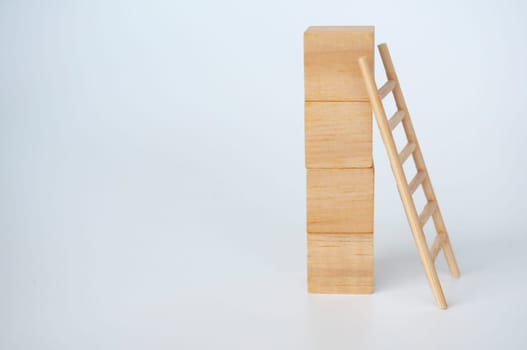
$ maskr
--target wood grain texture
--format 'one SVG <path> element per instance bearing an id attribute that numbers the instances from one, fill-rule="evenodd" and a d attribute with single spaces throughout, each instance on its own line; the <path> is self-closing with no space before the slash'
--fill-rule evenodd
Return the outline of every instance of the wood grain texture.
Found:
<path id="1" fill-rule="evenodd" d="M 304 71 L 305 97 L 306 101 L 368 101 L 367 94 L 357 60 L 362 56 L 366 56 L 373 68 L 374 36 L 374 26 L 349 26 L 347 27 L 309 27 L 304 34 Z"/>
<path id="2" fill-rule="evenodd" d="M 341 169 L 307 169 L 307 233 L 369 233 L 373 232 L 374 167 L 369 168 Z"/>
<path id="3" fill-rule="evenodd" d="M 308 291 L 312 293 L 340 293 L 363 294 L 373 292 L 373 233 L 347 234 L 343 233 L 331 234 L 307 234 L 308 248 Z"/>
<path id="4" fill-rule="evenodd" d="M 305 102 L 305 154 L 306 168 L 359 168 L 372 166 L 372 117 L 371 105 L 366 102 Z"/>

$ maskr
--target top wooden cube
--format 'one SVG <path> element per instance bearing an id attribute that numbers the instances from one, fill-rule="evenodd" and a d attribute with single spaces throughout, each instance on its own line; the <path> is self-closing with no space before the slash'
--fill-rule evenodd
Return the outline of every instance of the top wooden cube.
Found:
<path id="1" fill-rule="evenodd" d="M 373 68 L 374 36 L 374 26 L 328 26 L 326 27 L 309 27 L 304 34 L 304 67 L 305 101 L 369 101 L 358 63 L 359 57 L 366 56 Z"/>

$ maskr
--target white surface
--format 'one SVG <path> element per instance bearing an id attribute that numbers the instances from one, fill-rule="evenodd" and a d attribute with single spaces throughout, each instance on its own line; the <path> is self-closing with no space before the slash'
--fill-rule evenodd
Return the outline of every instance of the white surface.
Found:
<path id="1" fill-rule="evenodd" d="M 371 2 L 367 1 L 282 2 L 206 1 L 181 2 L 95 1 L 24 2 L 3 0 L 0 7 L 0 349 L 372 349 L 400 348 L 433 349 L 526 349 L 527 341 L 525 223 L 527 72 L 525 4 L 518 1 Z M 446 311 L 437 310 L 421 268 L 377 130 L 375 136 L 376 185 L 375 262 L 376 292 L 370 296 L 307 295 L 305 285 L 305 186 L 303 156 L 303 68 L 302 33 L 308 25 L 375 24 L 377 42 L 389 42 L 463 275 L 456 281 L 448 277 L 442 256 L 439 260 L 440 275 L 450 308 Z"/>

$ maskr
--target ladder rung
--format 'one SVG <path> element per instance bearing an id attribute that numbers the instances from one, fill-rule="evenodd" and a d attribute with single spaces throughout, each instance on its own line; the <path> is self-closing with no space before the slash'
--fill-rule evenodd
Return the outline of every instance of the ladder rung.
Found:
<path id="1" fill-rule="evenodd" d="M 403 111 L 399 110 L 392 116 L 388 122 L 391 129 L 392 130 L 402 121 L 405 116 L 406 113 Z"/>
<path id="2" fill-rule="evenodd" d="M 437 207 L 437 205 L 436 201 L 429 201 L 424 208 L 422 212 L 419 216 L 419 220 L 421 224 L 421 226 L 424 226 L 430 217 L 432 216 L 435 211 Z"/>
<path id="3" fill-rule="evenodd" d="M 382 99 L 388 95 L 394 88 L 396 84 L 397 83 L 393 80 L 388 80 L 378 91 L 378 93 L 381 99 Z"/>
<path id="4" fill-rule="evenodd" d="M 415 150 L 416 148 L 416 144 L 411 142 L 407 144 L 399 154 L 399 159 L 401 164 L 403 164 L 408 158 Z"/>
<path id="5" fill-rule="evenodd" d="M 426 177 L 426 173 L 423 171 L 418 171 L 414 178 L 411 181 L 408 186 L 411 194 L 412 193 L 413 194 L 419 186 L 420 185 L 422 184 Z"/>
<path id="6" fill-rule="evenodd" d="M 446 236 L 445 235 L 440 233 L 440 234 L 437 235 L 434 241 L 430 250 L 430 254 L 432 258 L 432 260 L 435 260 L 437 257 L 444 241 L 445 241 Z"/>

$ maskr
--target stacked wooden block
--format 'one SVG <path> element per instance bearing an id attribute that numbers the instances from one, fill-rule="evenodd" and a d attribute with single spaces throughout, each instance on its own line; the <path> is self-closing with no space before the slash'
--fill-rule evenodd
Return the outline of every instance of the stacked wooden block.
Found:
<path id="1" fill-rule="evenodd" d="M 371 293 L 373 289 L 373 211 L 374 171 L 372 159 L 372 112 L 357 60 L 362 56 L 368 57 L 373 68 L 374 36 L 374 27 L 309 27 L 304 35 L 305 113 L 305 160 L 307 172 L 307 230 L 308 252 L 308 291 L 316 293 Z"/>

